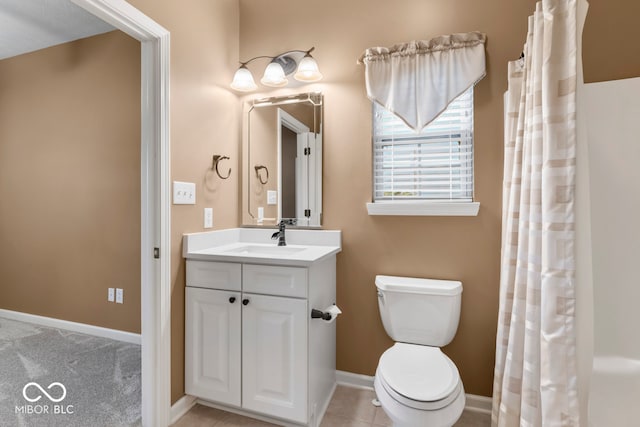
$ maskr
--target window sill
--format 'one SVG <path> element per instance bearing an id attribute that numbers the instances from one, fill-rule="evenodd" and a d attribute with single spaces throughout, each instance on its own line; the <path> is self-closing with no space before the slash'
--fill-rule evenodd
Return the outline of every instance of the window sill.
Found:
<path id="1" fill-rule="evenodd" d="M 412 202 L 385 202 L 367 203 L 368 215 L 405 216 L 477 216 L 480 206 L 480 202 L 448 202 L 426 201 Z"/>

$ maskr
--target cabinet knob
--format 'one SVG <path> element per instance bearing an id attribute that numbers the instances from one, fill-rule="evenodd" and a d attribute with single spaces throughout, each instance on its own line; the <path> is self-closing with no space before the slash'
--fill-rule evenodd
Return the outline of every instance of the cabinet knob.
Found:
<path id="1" fill-rule="evenodd" d="M 249 304 L 249 299 L 243 299 L 242 302 L 242 304 L 246 306 L 247 305 Z"/>
<path id="2" fill-rule="evenodd" d="M 229 300 L 230 303 L 234 303 L 236 299 L 236 297 L 230 297 Z"/>

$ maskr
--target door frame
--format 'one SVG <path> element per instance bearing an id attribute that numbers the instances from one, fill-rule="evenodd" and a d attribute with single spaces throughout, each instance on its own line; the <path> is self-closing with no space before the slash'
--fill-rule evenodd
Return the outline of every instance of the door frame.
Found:
<path id="1" fill-rule="evenodd" d="M 282 179 L 282 154 L 283 150 L 282 145 L 282 127 L 285 127 L 294 132 L 299 136 L 301 134 L 310 132 L 310 128 L 299 120 L 281 108 L 277 108 L 277 167 L 278 171 L 277 178 L 277 186 L 278 190 L 277 199 L 278 207 L 277 220 L 279 221 L 283 219 L 282 214 Z M 299 181 L 299 175 L 304 174 L 305 178 L 307 175 L 307 170 L 300 170 L 300 167 L 296 167 L 296 188 L 301 184 Z M 296 206 L 296 215 L 298 215 L 298 208 L 299 202 L 297 199 Z M 298 190 L 296 189 L 296 197 L 298 200 Z M 300 225 L 308 225 L 306 224 L 297 224 Z M 304 168 L 304 164 L 300 166 Z"/>
<path id="2" fill-rule="evenodd" d="M 170 252 L 170 148 L 169 85 L 170 35 L 168 31 L 124 0 L 70 0 L 75 4 L 141 42 L 141 301 L 142 370 L 141 377 L 142 399 L 142 425 L 150 427 L 165 427 L 169 425 L 171 401 L 170 392 L 170 319 Z"/>

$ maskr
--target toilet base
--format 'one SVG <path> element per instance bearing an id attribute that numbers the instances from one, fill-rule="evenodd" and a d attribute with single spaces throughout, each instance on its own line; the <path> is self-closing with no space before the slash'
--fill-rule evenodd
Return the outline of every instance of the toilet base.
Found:
<path id="1" fill-rule="evenodd" d="M 451 427 L 460 417 L 464 409 L 465 403 L 465 393 L 462 384 L 458 395 L 450 404 L 440 409 L 434 410 L 419 410 L 404 405 L 394 399 L 385 389 L 381 382 L 377 374 L 374 381 L 374 389 L 383 409 L 387 415 L 393 422 L 393 427 Z"/>

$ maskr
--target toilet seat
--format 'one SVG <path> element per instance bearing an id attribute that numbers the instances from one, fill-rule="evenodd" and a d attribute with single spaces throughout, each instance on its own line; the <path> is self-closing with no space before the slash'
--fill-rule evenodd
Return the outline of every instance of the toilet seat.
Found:
<path id="1" fill-rule="evenodd" d="M 401 343 L 397 343 L 381 356 L 376 374 L 379 378 L 381 384 L 394 399 L 403 405 L 422 410 L 436 410 L 446 406 L 456 399 L 462 389 L 459 373 L 455 365 L 439 348 L 420 345 Z"/>

